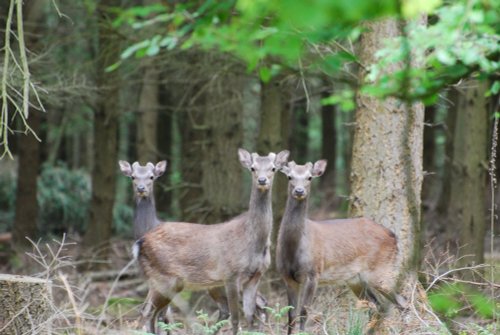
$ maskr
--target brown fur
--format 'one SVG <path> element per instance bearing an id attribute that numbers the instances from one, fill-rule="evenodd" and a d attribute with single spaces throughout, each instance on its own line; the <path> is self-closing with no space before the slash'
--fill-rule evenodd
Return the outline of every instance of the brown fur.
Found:
<path id="1" fill-rule="evenodd" d="M 386 308 L 380 295 L 397 304 L 399 298 L 394 291 L 396 279 L 394 265 L 397 255 L 397 241 L 394 234 L 388 229 L 366 218 L 359 218 L 319 221 L 307 220 L 307 210 L 311 179 L 322 175 L 326 166 L 326 161 L 319 161 L 314 164 L 298 165 L 291 161 L 283 170 L 289 178 L 289 191 L 287 204 L 279 232 L 276 261 L 278 270 L 285 281 L 290 305 L 296 307 L 289 312 L 289 334 L 293 331 L 296 313 L 300 313 L 300 329 L 304 331 L 307 314 L 307 308 L 312 301 L 317 286 L 342 282 L 346 282 L 360 299 L 371 300 L 378 305 L 382 312 Z"/>
<path id="2" fill-rule="evenodd" d="M 227 222 L 213 225 L 205 225 L 181 222 L 170 222 L 161 224 L 147 233 L 136 244 L 139 261 L 150 284 L 149 302 L 143 312 L 144 317 L 153 313 L 149 319 L 148 332 L 155 331 L 155 321 L 159 312 L 169 304 L 174 295 L 184 289 L 196 290 L 209 289 L 210 294 L 218 303 L 220 308 L 226 308 L 231 314 L 233 334 L 237 334 L 239 321 L 238 310 L 239 290 L 243 293 L 243 310 L 249 327 L 251 327 L 256 306 L 257 288 L 262 275 L 270 264 L 270 236 L 272 225 L 271 192 L 274 175 L 286 162 L 289 152 L 284 150 L 278 154 L 271 153 L 267 156 L 262 156 L 239 149 L 240 163 L 252 172 L 252 193 L 250 199 L 249 211 Z M 225 292 L 219 288 L 225 287 Z"/>

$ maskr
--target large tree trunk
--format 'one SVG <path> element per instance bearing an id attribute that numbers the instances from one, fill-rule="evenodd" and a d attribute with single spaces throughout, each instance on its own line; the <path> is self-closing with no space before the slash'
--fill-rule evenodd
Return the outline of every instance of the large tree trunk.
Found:
<path id="1" fill-rule="evenodd" d="M 40 171 L 40 142 L 31 134 L 19 135 L 18 148 L 18 168 L 15 217 L 12 236 L 15 247 L 23 247 L 32 246 L 26 237 L 30 237 L 33 241 L 37 239 L 38 235 L 37 223 L 38 215 L 37 188 L 37 178 Z M 27 49 L 34 50 L 36 42 L 36 35 L 32 34 L 35 30 L 39 29 L 38 24 L 43 17 L 43 8 L 46 4 L 46 1 L 31 1 L 24 7 L 27 9 L 25 14 L 25 37 Z M 39 135 L 41 128 L 40 126 L 42 117 L 41 112 L 36 110 L 31 110 L 28 120 L 28 124 L 35 133 Z"/>
<path id="2" fill-rule="evenodd" d="M 97 10 L 99 19 L 98 53 L 96 79 L 99 94 L 94 115 L 94 134 L 95 158 L 92 173 L 92 195 L 89 222 L 88 228 L 82 243 L 83 251 L 87 252 L 98 251 L 92 256 L 98 259 L 106 258 L 112 230 L 113 218 L 113 209 L 115 197 L 117 153 L 118 149 L 118 118 L 119 82 L 118 71 L 106 72 L 105 68 L 119 59 L 119 48 L 117 36 L 114 36 L 107 10 L 112 7 L 119 5 L 120 1 L 112 0 L 104 0 L 99 2 Z M 88 263 L 96 265 L 99 263 Z"/>
<path id="3" fill-rule="evenodd" d="M 212 80 L 208 85 L 204 118 L 206 127 L 203 154 L 201 162 L 203 173 L 202 184 L 206 206 L 206 215 L 205 222 L 214 223 L 226 220 L 241 213 L 244 208 L 248 208 L 248 204 L 243 204 L 241 196 L 243 192 L 242 181 L 243 169 L 237 157 L 237 149 L 241 146 L 243 141 L 242 112 L 243 108 L 241 92 L 243 91 L 243 71 L 238 71 L 238 65 L 233 64 L 234 71 L 226 71 L 222 74 L 214 76 Z M 218 56 L 208 56 L 220 58 L 217 61 L 224 61 L 224 57 Z"/>
<path id="4" fill-rule="evenodd" d="M 351 175 L 351 201 L 350 216 L 365 216 L 392 230 L 397 235 L 399 254 L 397 264 L 400 291 L 407 300 L 416 304 L 417 311 L 428 324 L 435 322 L 428 317 L 422 305 L 426 303 L 425 292 L 418 283 L 417 275 L 420 228 L 421 188 L 423 176 L 422 161 L 424 108 L 422 104 L 407 105 L 392 98 L 383 101 L 358 93 Z M 362 35 L 360 43 L 360 59 L 363 64 L 370 64 L 375 61 L 374 56 L 377 49 L 383 46 L 384 39 L 399 36 L 401 32 L 400 24 L 394 20 L 388 19 L 383 21 L 367 24 L 367 32 Z M 387 333 L 389 322 L 392 329 L 399 328 L 396 333 L 405 334 L 414 333 L 420 322 L 410 308 L 403 316 L 396 312 L 379 325 L 376 333 Z M 418 292 L 416 301 L 411 298 L 415 288 Z M 361 69 L 360 79 L 366 75 L 365 69 Z"/>
<path id="5" fill-rule="evenodd" d="M 452 179 L 448 212 L 448 218 L 449 222 L 447 232 L 450 239 L 457 249 L 460 266 L 469 266 L 484 263 L 484 240 L 486 219 L 485 212 L 486 178 L 487 171 L 485 165 L 487 161 L 488 131 L 488 120 L 487 101 L 484 95 L 488 87 L 487 81 L 480 82 L 476 80 L 469 80 L 459 91 L 455 131 L 453 139 L 454 152 L 451 173 Z"/>

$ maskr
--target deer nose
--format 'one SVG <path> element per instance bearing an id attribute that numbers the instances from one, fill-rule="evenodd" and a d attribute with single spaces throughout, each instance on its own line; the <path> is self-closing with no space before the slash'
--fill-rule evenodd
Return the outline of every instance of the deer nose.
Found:
<path id="1" fill-rule="evenodd" d="M 300 196 L 304 195 L 305 191 L 303 188 L 296 188 L 294 192 L 295 192 L 296 195 Z"/>
<path id="2" fill-rule="evenodd" d="M 259 185 L 265 185 L 267 180 L 265 177 L 261 177 L 257 179 L 259 180 L 258 181 Z"/>
<path id="3" fill-rule="evenodd" d="M 137 187 L 137 191 L 141 193 L 145 192 L 146 189 L 144 185 L 138 185 Z"/>

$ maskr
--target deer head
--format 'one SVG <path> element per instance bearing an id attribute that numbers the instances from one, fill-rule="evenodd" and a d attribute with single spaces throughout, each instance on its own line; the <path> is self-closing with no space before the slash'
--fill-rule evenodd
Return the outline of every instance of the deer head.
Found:
<path id="1" fill-rule="evenodd" d="M 136 198 L 145 198 L 151 196 L 153 193 L 153 187 L 154 181 L 164 173 L 167 165 L 167 162 L 164 160 L 159 162 L 155 165 L 149 161 L 145 166 L 140 165 L 138 162 L 134 162 L 132 165 L 126 161 L 120 160 L 119 163 L 120 169 L 123 174 L 131 178 L 134 192 Z"/>

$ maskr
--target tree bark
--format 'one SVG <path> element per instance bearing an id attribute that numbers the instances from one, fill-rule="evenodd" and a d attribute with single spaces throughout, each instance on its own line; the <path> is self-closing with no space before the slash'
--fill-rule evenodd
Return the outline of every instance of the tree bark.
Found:
<path id="1" fill-rule="evenodd" d="M 242 113 L 243 107 L 241 94 L 244 82 L 240 71 L 228 71 L 216 76 L 208 86 L 206 100 L 207 104 L 204 113 L 204 117 L 206 128 L 203 152 L 201 164 L 203 172 L 202 184 L 206 206 L 206 217 L 205 222 L 210 223 L 222 222 L 241 213 L 248 205 L 243 203 L 241 195 L 243 191 L 242 182 L 243 170 L 237 156 L 237 150 L 243 143 Z M 223 61 L 225 57 L 222 57 L 219 61 Z M 239 66 L 233 63 L 234 68 Z M 222 56 L 213 56 L 218 58 Z"/>
<path id="2" fill-rule="evenodd" d="M 83 252 L 95 252 L 92 256 L 101 260 L 106 258 L 112 230 L 113 218 L 113 209 L 115 197 L 117 156 L 118 152 L 118 120 L 119 82 L 118 71 L 106 72 L 105 68 L 119 59 L 119 45 L 117 41 L 117 37 L 113 35 L 113 29 L 106 9 L 119 5 L 119 1 L 113 0 L 104 0 L 98 3 L 97 13 L 100 20 L 98 42 L 97 76 L 96 81 L 99 94 L 94 115 L 94 144 L 96 148 L 92 173 L 92 194 L 89 224 L 87 231 L 82 242 Z M 96 267 L 99 263 L 87 263 L 92 267 Z"/>
<path id="3" fill-rule="evenodd" d="M 447 214 L 451 197 L 451 187 L 452 181 L 451 174 L 454 151 L 453 140 L 456 124 L 459 92 L 455 88 L 451 88 L 448 92 L 448 100 L 450 101 L 450 105 L 447 110 L 445 131 L 446 135 L 444 164 L 443 169 L 445 172 L 443 176 L 442 188 L 439 200 L 436 208 L 439 215 L 445 217 Z M 446 226 L 445 219 L 439 220 L 442 227 L 439 231 L 446 232 Z"/>
<path id="4" fill-rule="evenodd" d="M 142 85 L 139 102 L 138 111 L 139 116 L 137 126 L 137 159 L 143 164 L 150 162 L 156 163 L 158 150 L 157 147 L 157 131 L 159 103 L 159 71 L 154 65 L 154 59 L 149 58 L 141 62 L 144 68 L 144 72 Z"/>
<path id="5" fill-rule="evenodd" d="M 280 78 L 275 78 L 267 83 L 261 83 L 261 112 L 259 132 L 257 140 L 257 152 L 262 155 L 266 155 L 270 152 L 279 152 L 288 148 L 288 129 L 290 112 L 287 107 L 284 91 L 285 89 L 280 82 Z M 279 227 L 286 202 L 286 197 L 281 196 L 286 193 L 288 181 L 281 173 L 276 173 L 273 188 L 272 200 L 273 210 L 273 225 L 271 239 L 271 269 L 274 270 L 276 240 L 279 231 Z"/>
<path id="6" fill-rule="evenodd" d="M 322 126 L 322 137 L 321 158 L 327 160 L 328 164 L 324 174 L 320 180 L 321 184 L 320 185 L 323 192 L 323 204 L 329 206 L 333 205 L 333 201 L 335 193 L 335 176 L 336 154 L 336 148 L 337 142 L 335 128 L 335 106 L 331 105 L 324 105 L 321 110 Z M 322 97 L 327 97 L 332 93 L 328 92 L 324 92 Z"/>
<path id="7" fill-rule="evenodd" d="M 408 105 L 391 98 L 382 101 L 375 98 L 358 93 L 353 150 L 351 177 L 351 203 L 350 212 L 351 216 L 365 216 L 392 230 L 397 236 L 399 253 L 397 263 L 399 290 L 406 299 L 414 303 L 418 313 L 424 321 L 423 325 L 409 310 L 401 314 L 394 309 L 393 313 L 383 321 L 375 331 L 377 334 L 388 333 L 389 329 L 399 328 L 397 334 L 408 334 L 409 329 L 413 333 L 419 326 L 426 329 L 431 325 L 436 326 L 435 321 L 425 311 L 426 300 L 424 291 L 417 280 L 417 270 L 419 258 L 420 214 L 421 202 L 420 198 L 423 175 L 422 166 L 423 132 L 424 110 L 423 105 L 419 103 Z M 401 26 L 396 20 L 387 19 L 382 21 L 366 24 L 367 32 L 363 33 L 360 42 L 360 62 L 367 65 L 375 61 L 374 55 L 376 50 L 382 47 L 384 39 L 401 36 Z M 414 290 L 418 290 L 417 301 L 412 300 Z M 360 78 L 364 78 L 366 73 L 365 69 L 360 69 Z M 394 68 L 386 70 L 394 71 Z"/>
<path id="8" fill-rule="evenodd" d="M 447 232 L 451 241 L 456 247 L 460 267 L 480 264 L 484 263 L 484 241 L 486 218 L 485 214 L 486 176 L 487 172 L 488 122 L 487 100 L 484 95 L 488 87 L 486 81 L 469 80 L 459 88 L 460 94 L 458 100 L 455 132 L 453 138 L 454 152 L 451 173 L 451 179 L 450 200 L 448 210 L 448 218 L 449 222 Z"/>
<path id="9" fill-rule="evenodd" d="M 23 276 L 4 274 L 0 274 L 0 313 L 0 334 L 10 334 L 14 335 L 21 334 L 50 334 L 50 309 L 52 297 L 51 288 L 51 282 L 37 278 Z"/>
<path id="10" fill-rule="evenodd" d="M 40 142 L 31 134 L 25 134 L 18 137 L 18 167 L 15 218 L 12 237 L 14 246 L 22 248 L 32 246 L 26 237 L 36 240 L 38 236 L 37 220 L 39 211 L 37 197 L 37 178 L 40 171 Z M 32 32 L 39 28 L 38 23 L 43 17 L 43 8 L 46 4 L 46 1 L 32 1 L 24 8 L 27 8 L 25 16 L 25 37 L 27 49 L 33 50 L 37 41 Z M 42 117 L 41 112 L 32 110 L 27 121 L 32 130 L 37 134 L 40 134 L 40 126 Z"/>

